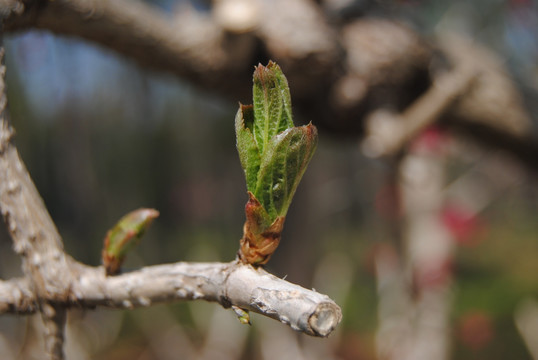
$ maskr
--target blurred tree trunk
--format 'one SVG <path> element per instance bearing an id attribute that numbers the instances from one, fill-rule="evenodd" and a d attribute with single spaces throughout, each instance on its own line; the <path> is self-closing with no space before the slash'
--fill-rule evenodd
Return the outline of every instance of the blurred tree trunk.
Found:
<path id="1" fill-rule="evenodd" d="M 395 206 L 401 205 L 400 209 L 402 218 L 400 227 L 402 242 L 399 246 L 400 250 L 386 248 L 377 255 L 377 266 L 379 305 L 379 328 L 377 342 L 380 359 L 401 359 L 416 360 L 437 359 L 441 360 L 450 358 L 450 335 L 449 316 L 451 305 L 451 270 L 454 242 L 447 228 L 443 225 L 441 213 L 445 202 L 443 191 L 446 182 L 444 155 L 425 147 L 411 150 L 399 163 L 397 173 L 398 195 Z"/>

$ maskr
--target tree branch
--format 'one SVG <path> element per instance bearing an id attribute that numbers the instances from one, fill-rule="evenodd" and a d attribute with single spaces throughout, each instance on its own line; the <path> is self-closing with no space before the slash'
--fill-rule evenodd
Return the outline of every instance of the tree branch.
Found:
<path id="1" fill-rule="evenodd" d="M 127 309 L 150 306 L 154 304 L 198 299 L 218 303 L 227 308 L 235 306 L 267 316 L 287 324 L 295 330 L 314 336 L 327 337 L 342 319 L 341 309 L 328 296 L 299 286 L 273 276 L 262 269 L 234 262 L 228 263 L 188 263 L 182 262 L 147 267 L 117 276 L 107 277 L 102 267 L 95 268 L 76 263 L 74 270 L 78 275 L 70 290 L 69 300 L 55 302 L 54 310 L 60 306 L 89 308 L 100 307 Z M 0 282 L 0 313 L 33 313 L 36 309 L 36 300 L 25 279 Z"/>
<path id="2" fill-rule="evenodd" d="M 311 87 L 322 74 L 331 71 L 332 59 L 337 54 L 335 36 L 313 3 L 306 0 L 291 0 L 296 11 L 285 11 L 287 7 L 270 5 L 262 1 L 251 2 L 255 13 L 256 29 L 245 33 L 235 33 L 220 25 L 214 16 L 200 14 L 186 6 L 176 17 L 166 17 L 164 13 L 139 1 L 70 0 L 43 1 L 39 0 L 20 0 L 25 6 L 25 12 L 15 14 L 5 20 L 4 30 L 12 31 L 34 28 L 47 29 L 59 34 L 76 36 L 98 43 L 136 60 L 141 65 L 161 71 L 167 71 L 194 82 L 199 86 L 216 92 L 232 94 L 237 100 L 237 95 L 247 95 L 250 91 L 251 66 L 256 62 L 254 53 L 258 51 L 255 38 L 263 38 L 273 56 L 283 53 L 288 65 L 302 75 L 305 70 L 297 65 L 298 60 L 308 59 L 314 63 L 306 69 L 311 79 L 300 75 L 301 83 Z M 312 65 L 317 65 L 316 73 L 311 73 Z M 292 28 L 301 25 L 300 32 Z"/>
<path id="3" fill-rule="evenodd" d="M 163 302 L 200 299 L 219 303 L 227 308 L 233 305 L 271 317 L 289 325 L 296 330 L 315 336 L 328 336 L 341 319 L 341 309 L 326 296 L 290 283 L 274 276 L 262 269 L 236 263 L 179 263 L 147 267 L 140 270 L 113 277 L 105 277 L 101 268 L 86 269 L 71 289 L 76 302 L 85 306 L 102 306 L 122 308 L 130 308 L 140 306 L 148 306 L 156 302 Z"/>
<path id="4" fill-rule="evenodd" d="M 0 315 L 5 313 L 20 314 L 34 314 L 38 309 L 37 301 L 33 292 L 32 291 L 29 281 L 25 278 L 18 278 L 16 279 L 11 279 L 7 281 L 0 281 Z"/>
<path id="5" fill-rule="evenodd" d="M 0 70 L 0 203 L 1 211 L 13 241 L 15 252 L 22 256 L 23 270 L 38 301 L 46 330 L 45 335 L 46 352 L 50 359 L 60 360 L 64 358 L 63 353 L 63 334 L 66 314 L 65 309 L 57 308 L 43 300 L 48 299 L 62 299 L 67 295 L 72 275 L 67 264 L 72 261 L 63 251 L 63 245 L 59 234 L 13 143 L 13 136 L 14 132 L 8 122 L 7 107 L 7 101 L 5 89 L 5 67 L 3 63 L 4 48 L 0 47 L 0 56 L 2 63 Z"/>
<path id="6" fill-rule="evenodd" d="M 394 155 L 402 149 L 425 128 L 439 120 L 455 101 L 466 93 L 470 88 L 477 75 L 475 69 L 468 64 L 460 64 L 457 69 L 439 76 L 428 90 L 401 114 L 392 114 L 386 111 L 380 110 L 373 113 L 366 119 L 367 135 L 363 143 L 363 148 L 366 154 L 373 157 Z"/>
<path id="7" fill-rule="evenodd" d="M 44 325 L 44 336 L 46 353 L 51 360 L 60 360 L 64 359 L 64 353 L 63 349 L 64 341 L 64 333 L 67 316 L 66 308 L 62 304 L 47 302 L 42 302 L 40 309 Z"/>

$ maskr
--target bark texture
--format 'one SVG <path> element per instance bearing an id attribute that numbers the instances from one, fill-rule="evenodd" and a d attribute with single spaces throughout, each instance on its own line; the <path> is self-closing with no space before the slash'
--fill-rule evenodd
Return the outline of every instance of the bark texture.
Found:
<path id="1" fill-rule="evenodd" d="M 237 306 L 275 319 L 289 325 L 295 330 L 315 336 L 327 337 L 340 321 L 342 316 L 340 308 L 327 296 L 301 287 L 269 274 L 265 270 L 236 262 L 226 263 L 180 263 L 153 266 L 116 276 L 106 276 L 104 269 L 75 264 L 73 269 L 78 275 L 70 290 L 69 301 L 55 301 L 56 305 L 46 310 L 52 318 L 58 305 L 64 308 L 76 307 L 89 308 L 102 307 L 122 309 L 130 309 L 150 306 L 157 303 L 192 300 L 202 300 L 219 303 L 226 308 Z M 19 279 L 0 283 L 1 313 L 11 313 L 28 314 L 39 310 L 37 306 L 38 300 L 25 279 Z"/>

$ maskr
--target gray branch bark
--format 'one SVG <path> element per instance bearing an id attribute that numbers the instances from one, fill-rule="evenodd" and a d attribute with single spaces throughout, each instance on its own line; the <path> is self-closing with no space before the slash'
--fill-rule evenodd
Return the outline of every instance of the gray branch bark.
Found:
<path id="1" fill-rule="evenodd" d="M 50 297 L 64 298 L 68 293 L 71 274 L 68 265 L 70 259 L 63 251 L 61 239 L 52 220 L 49 215 L 13 143 L 13 131 L 9 124 L 7 117 L 7 99 L 5 93 L 5 67 L 2 62 L 0 70 L 0 200 L 1 211 L 13 241 L 15 252 L 22 257 L 23 269 L 32 290 L 35 294 L 45 327 L 45 338 L 46 352 L 50 359 L 63 359 L 63 334 L 66 315 L 64 309 L 56 307 L 47 301 Z M 3 62 L 4 49 L 0 48 L 0 57 Z"/>
<path id="2" fill-rule="evenodd" d="M 5 281 L 0 281 L 0 314 L 10 313 L 13 314 L 34 314 L 37 310 L 37 301 L 27 278 L 18 278 L 16 279 L 12 279 Z"/>
<path id="3" fill-rule="evenodd" d="M 184 300 L 195 300 L 199 299 L 219 303 L 226 308 L 234 305 L 278 320 L 289 325 L 294 329 L 315 336 L 327 337 L 341 320 L 341 310 L 331 299 L 326 296 L 280 279 L 268 273 L 263 269 L 237 263 L 181 263 L 153 266 L 114 277 L 105 277 L 102 268 L 93 269 L 87 268 L 72 289 L 75 303 L 85 306 L 103 306 L 119 308 L 130 308 L 150 305 L 154 303 Z"/>
<path id="4" fill-rule="evenodd" d="M 76 281 L 72 282 L 68 299 L 62 301 L 53 299 L 56 306 L 89 308 L 102 307 L 122 309 L 132 309 L 138 307 L 146 307 L 156 303 L 164 303 L 189 300 L 202 300 L 219 303 L 227 309 L 233 305 L 273 318 L 289 325 L 295 330 L 314 336 L 326 337 L 331 333 L 340 321 L 342 316 L 340 308 L 327 296 L 301 287 L 274 276 L 261 269 L 235 262 L 227 263 L 180 263 L 151 266 L 117 276 L 107 277 L 102 267 L 96 268 L 75 264 L 71 271 L 76 274 Z M 32 313 L 37 311 L 37 299 L 25 278 L 0 282 L 0 313 Z"/>

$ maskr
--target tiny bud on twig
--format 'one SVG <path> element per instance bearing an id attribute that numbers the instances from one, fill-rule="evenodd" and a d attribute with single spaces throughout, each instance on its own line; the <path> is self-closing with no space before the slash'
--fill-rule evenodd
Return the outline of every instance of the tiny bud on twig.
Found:
<path id="1" fill-rule="evenodd" d="M 118 273 L 128 251 L 137 244 L 147 228 L 151 225 L 152 221 L 159 216 L 159 211 L 152 209 L 147 209 L 143 208 L 131 212 L 121 218 L 118 222 L 112 229 L 108 231 L 107 235 L 104 241 L 104 247 L 102 253 L 102 259 L 107 275 L 114 275 Z"/>

